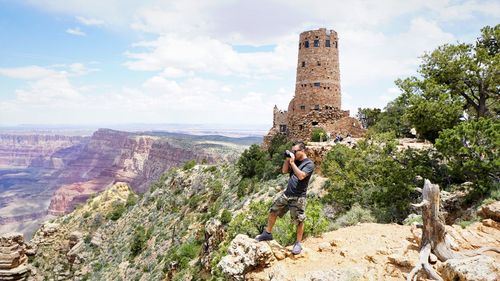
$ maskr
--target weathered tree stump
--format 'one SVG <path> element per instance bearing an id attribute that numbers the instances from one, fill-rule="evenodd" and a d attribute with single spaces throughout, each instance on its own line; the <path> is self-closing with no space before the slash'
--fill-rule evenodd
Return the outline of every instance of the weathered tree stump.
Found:
<path id="1" fill-rule="evenodd" d="M 422 230 L 422 236 L 420 246 L 419 262 L 407 276 L 407 281 L 415 280 L 418 272 L 422 270 L 431 278 L 435 280 L 443 280 L 432 267 L 429 262 L 432 253 L 442 262 L 455 258 L 461 258 L 472 255 L 476 255 L 489 250 L 500 252 L 497 248 L 488 247 L 462 254 L 454 252 L 451 248 L 451 242 L 446 234 L 445 226 L 439 215 L 440 195 L 440 190 L 438 184 L 432 184 L 427 178 L 421 191 L 423 200 L 420 204 L 411 204 L 416 207 L 422 208 L 422 217 L 423 221 Z"/>

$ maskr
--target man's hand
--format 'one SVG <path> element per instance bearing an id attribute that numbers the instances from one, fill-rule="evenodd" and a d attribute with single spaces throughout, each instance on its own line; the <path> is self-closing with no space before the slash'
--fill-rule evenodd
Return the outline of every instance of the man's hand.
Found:
<path id="1" fill-rule="evenodd" d="M 295 160 L 295 155 L 292 153 L 291 152 L 289 160 L 290 164 L 293 164 Z"/>

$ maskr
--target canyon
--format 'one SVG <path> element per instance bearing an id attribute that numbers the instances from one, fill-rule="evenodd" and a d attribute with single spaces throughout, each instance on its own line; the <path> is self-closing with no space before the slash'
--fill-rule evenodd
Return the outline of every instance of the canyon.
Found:
<path id="1" fill-rule="evenodd" d="M 178 134 L 143 132 L 127 132 L 108 129 L 99 129 L 89 136 L 39 135 L 29 134 L 17 135 L 0 134 L 0 233 L 15 231 L 23 233 L 28 240 L 43 221 L 69 212 L 95 194 L 116 182 L 127 182 L 136 193 L 143 193 L 151 183 L 159 178 L 166 171 L 172 167 L 178 166 L 190 160 L 209 163 L 234 160 L 246 146 L 239 138 L 201 137 Z"/>

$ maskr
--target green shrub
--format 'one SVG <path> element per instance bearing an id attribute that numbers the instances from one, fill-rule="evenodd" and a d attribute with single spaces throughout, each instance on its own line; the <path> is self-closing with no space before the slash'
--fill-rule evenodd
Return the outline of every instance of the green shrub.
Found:
<path id="1" fill-rule="evenodd" d="M 402 151 L 397 151 L 393 140 L 387 135 L 376 135 L 366 141 L 360 141 L 355 149 L 351 149 L 343 145 L 336 145 L 327 154 L 322 164 L 322 173 L 328 177 L 331 183 L 327 186 L 328 192 L 324 199 L 326 203 L 335 203 L 347 210 L 357 203 L 370 209 L 381 222 L 401 222 L 408 216 L 410 203 L 416 201 L 418 195 L 413 189 L 417 186 L 414 182 L 415 177 L 419 176 L 430 179 L 434 183 L 443 183 L 447 181 L 446 171 L 441 163 L 435 158 L 433 153 L 425 150 L 415 150 L 409 149 Z"/>
<path id="2" fill-rule="evenodd" d="M 500 178 L 500 158 L 499 154 L 500 146 L 500 121 L 491 119 L 481 118 L 478 120 L 464 122 L 450 129 L 444 130 L 436 141 L 436 149 L 441 152 L 451 169 L 454 181 L 459 182 L 472 181 L 475 186 L 474 193 L 478 195 L 483 195 L 495 190 L 499 189 L 498 179 Z"/>
<path id="3" fill-rule="evenodd" d="M 179 245 L 173 247 L 169 249 L 169 251 L 166 256 L 167 256 L 166 263 L 165 262 L 164 272 L 168 272 L 170 263 L 174 261 L 177 262 L 177 267 L 178 271 L 182 271 L 187 268 L 188 268 L 189 262 L 198 256 L 201 250 L 201 242 L 194 239 L 190 239 L 185 242 Z"/>
<path id="4" fill-rule="evenodd" d="M 188 201 L 188 204 L 191 209 L 192 209 L 198 206 L 199 202 L 204 198 L 200 195 L 198 194 L 194 194 Z"/>
<path id="5" fill-rule="evenodd" d="M 324 216 L 323 211 L 323 206 L 318 199 L 309 198 L 307 199 L 306 214 L 306 219 L 304 222 L 304 231 L 303 238 L 306 238 L 310 236 L 317 236 L 328 230 L 329 223 L 328 219 Z M 289 245 L 293 244 L 296 240 L 296 224 L 293 223 L 289 214 L 288 214 L 282 218 L 278 218 L 276 223 L 273 229 L 273 236 L 276 241 L 282 245 Z"/>
<path id="6" fill-rule="evenodd" d="M 314 142 L 327 141 L 327 133 L 325 129 L 321 128 L 313 128 L 312 131 L 311 136 L 311 140 Z"/>
<path id="7" fill-rule="evenodd" d="M 125 206 L 122 202 L 116 201 L 112 203 L 112 210 L 108 213 L 106 218 L 114 221 L 118 220 L 123 214 L 126 210 Z"/>
<path id="8" fill-rule="evenodd" d="M 260 233 L 267 222 L 268 212 L 269 208 L 271 204 L 271 201 L 254 201 L 250 203 L 249 210 L 242 212 L 235 216 L 229 224 L 227 232 L 227 238 L 229 242 L 238 234 L 245 234 L 251 237 L 254 237 Z"/>
<path id="9" fill-rule="evenodd" d="M 151 235 L 152 231 L 151 229 L 146 232 L 145 228 L 141 225 L 140 225 L 135 228 L 130 249 L 130 257 L 133 258 L 140 254 L 145 246 L 147 241 Z"/>
<path id="10" fill-rule="evenodd" d="M 127 200 L 125 205 L 128 209 L 128 207 L 133 206 L 137 203 L 137 197 L 134 193 L 130 192 L 127 198 Z"/>
<path id="11" fill-rule="evenodd" d="M 89 244 L 90 244 L 91 240 L 92 240 L 92 236 L 90 234 L 86 234 L 88 235 L 85 235 L 84 239 L 84 243 Z"/>
<path id="12" fill-rule="evenodd" d="M 161 198 L 159 198 L 156 202 L 156 210 L 159 211 L 163 208 L 165 204 L 165 200 L 164 200 Z"/>
<path id="13" fill-rule="evenodd" d="M 467 219 L 461 219 L 457 220 L 456 224 L 460 226 L 464 229 L 476 222 L 478 222 L 480 221 L 480 217 L 476 216 L 473 216 L 472 218 L 465 220 Z"/>
<path id="14" fill-rule="evenodd" d="M 406 218 L 403 222 L 404 225 L 412 225 L 414 223 L 422 224 L 423 222 L 422 216 L 420 215 L 411 214 L 410 216 Z"/>
<path id="15" fill-rule="evenodd" d="M 283 162 L 283 152 L 287 149 L 291 149 L 291 142 L 288 141 L 285 136 L 281 134 L 276 134 L 271 140 L 267 151 L 261 149 L 260 145 L 252 145 L 242 153 L 237 163 L 239 174 L 244 178 L 255 178 L 264 180 L 276 178 L 281 173 L 281 169 Z"/>
<path id="16" fill-rule="evenodd" d="M 324 216 L 323 209 L 324 207 L 320 200 L 311 198 L 307 199 L 306 213 L 306 217 L 304 233 L 304 237 L 311 236 L 317 236 L 321 234 L 327 230 L 329 223 L 328 219 Z"/>
<path id="17" fill-rule="evenodd" d="M 339 226 L 343 227 L 355 225 L 359 223 L 373 222 L 377 221 L 371 213 L 370 210 L 364 209 L 358 204 L 354 204 L 350 210 L 336 220 L 336 222 Z"/>
<path id="18" fill-rule="evenodd" d="M 215 173 L 217 171 L 217 167 L 214 165 L 210 166 L 209 166 L 205 168 L 205 171 L 211 173 Z"/>
<path id="19" fill-rule="evenodd" d="M 266 164 L 266 159 L 267 155 L 258 145 L 254 144 L 247 149 L 242 153 L 237 163 L 238 170 L 241 176 L 249 178 L 256 176 L 261 176 L 265 172 Z"/>
<path id="20" fill-rule="evenodd" d="M 190 161 L 186 161 L 183 166 L 182 169 L 186 171 L 192 169 L 196 164 L 196 160 L 188 160 Z"/>
<path id="21" fill-rule="evenodd" d="M 237 190 L 237 194 L 238 198 L 242 198 L 248 194 L 249 194 L 253 193 L 256 185 L 257 185 L 257 181 L 255 179 L 249 178 L 242 178 L 240 182 L 238 184 Z"/>
<path id="22" fill-rule="evenodd" d="M 224 209 L 221 215 L 221 221 L 223 224 L 227 224 L 231 222 L 232 218 L 232 214 L 230 210 Z"/>
<path id="23" fill-rule="evenodd" d="M 222 195 L 223 187 L 223 185 L 221 181 L 219 180 L 214 180 L 209 186 L 212 192 L 211 197 L 212 200 L 214 201 Z"/>

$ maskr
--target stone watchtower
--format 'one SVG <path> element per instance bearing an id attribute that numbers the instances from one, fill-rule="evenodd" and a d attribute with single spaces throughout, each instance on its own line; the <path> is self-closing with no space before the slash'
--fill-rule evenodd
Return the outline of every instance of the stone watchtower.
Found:
<path id="1" fill-rule="evenodd" d="M 323 29 L 303 32 L 300 34 L 298 59 L 296 75 L 295 96 L 290 102 L 288 109 L 289 115 L 302 115 L 314 110 L 320 110 L 326 105 L 341 109 L 340 77 L 338 49 L 338 40 L 336 31 Z"/>
<path id="2" fill-rule="evenodd" d="M 359 123 L 356 119 L 349 117 L 349 111 L 341 111 L 341 97 L 338 36 L 336 31 L 323 28 L 316 30 L 305 31 L 300 34 L 298 48 L 299 48 L 297 66 L 295 94 L 288 106 L 288 111 L 282 111 L 274 107 L 273 127 L 264 138 L 264 147 L 268 144 L 272 137 L 277 134 L 286 134 L 289 139 L 296 140 L 310 140 L 313 128 L 324 128 L 330 134 L 350 134 L 354 136 L 362 133 Z"/>

